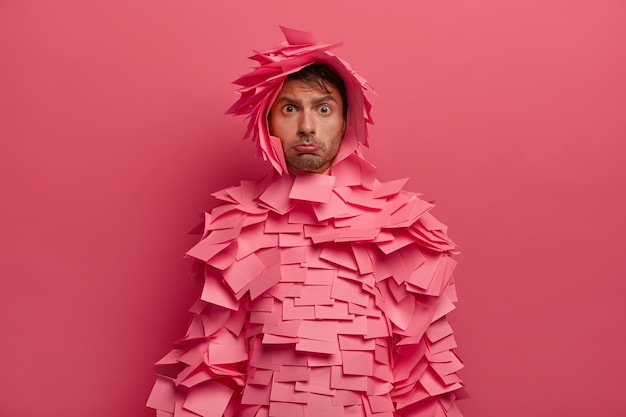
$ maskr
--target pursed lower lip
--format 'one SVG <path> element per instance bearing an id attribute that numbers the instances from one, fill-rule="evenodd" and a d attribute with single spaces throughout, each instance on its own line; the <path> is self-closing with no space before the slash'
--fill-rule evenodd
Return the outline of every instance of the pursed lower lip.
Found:
<path id="1" fill-rule="evenodd" d="M 296 152 L 301 153 L 314 153 L 318 151 L 319 149 L 317 146 L 313 145 L 299 145 L 293 148 Z"/>

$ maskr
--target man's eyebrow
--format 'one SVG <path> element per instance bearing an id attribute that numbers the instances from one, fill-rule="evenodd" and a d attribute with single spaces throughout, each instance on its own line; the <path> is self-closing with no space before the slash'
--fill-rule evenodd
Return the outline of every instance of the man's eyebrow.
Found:
<path id="1" fill-rule="evenodd" d="M 336 103 L 337 101 L 332 95 L 328 94 L 312 99 L 311 104 L 316 105 L 326 102 L 331 102 L 331 101 Z M 295 98 L 287 96 L 283 96 L 278 99 L 277 102 L 280 103 L 302 105 L 302 100 L 298 98 Z"/>
<path id="2" fill-rule="evenodd" d="M 323 96 L 314 98 L 311 102 L 315 105 L 325 102 L 327 102 L 331 101 L 336 103 L 337 101 L 332 95 L 328 94 Z"/>
<path id="3" fill-rule="evenodd" d="M 301 105 L 302 103 L 303 102 L 299 99 L 290 97 L 282 96 L 284 97 L 280 97 L 277 101 L 279 103 L 294 104 Z"/>

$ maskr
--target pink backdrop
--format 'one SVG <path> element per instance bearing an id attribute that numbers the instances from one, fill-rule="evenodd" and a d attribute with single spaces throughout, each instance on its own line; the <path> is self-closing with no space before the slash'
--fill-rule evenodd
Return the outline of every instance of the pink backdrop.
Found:
<path id="1" fill-rule="evenodd" d="M 379 167 L 382 180 L 411 176 L 409 187 L 440 203 L 434 213 L 451 226 L 451 235 L 464 249 L 456 275 L 461 301 L 452 317 L 466 370 L 462 373 L 472 398 L 459 404 L 468 417 L 588 416 L 623 417 L 626 412 L 624 301 L 626 263 L 621 252 L 626 231 L 625 162 L 626 116 L 626 4 L 622 1 L 524 0 L 317 1 L 310 3 L 279 1 L 16 1 L 0 1 L 0 249 L 1 417 L 152 416 L 144 406 L 154 377 L 152 365 L 186 329 L 188 309 L 200 288 L 187 275 L 191 263 L 181 257 L 197 238 L 187 233 L 202 219 L 198 215 L 212 203 L 210 193 L 244 178 L 257 178 L 266 165 L 252 158 L 253 146 L 241 140 L 245 122 L 222 114 L 236 97 L 230 81 L 247 70 L 250 49 L 271 47 L 281 40 L 278 23 L 316 32 L 323 42 L 346 41 L 338 52 L 375 86 L 371 160 Z"/>

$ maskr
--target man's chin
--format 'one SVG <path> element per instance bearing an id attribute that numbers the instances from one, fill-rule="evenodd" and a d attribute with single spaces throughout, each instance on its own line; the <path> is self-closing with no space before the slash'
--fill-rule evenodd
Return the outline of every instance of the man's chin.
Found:
<path id="1" fill-rule="evenodd" d="M 319 156 L 310 154 L 302 154 L 287 161 L 289 167 L 295 171 L 304 172 L 316 172 L 323 168 L 325 162 Z"/>

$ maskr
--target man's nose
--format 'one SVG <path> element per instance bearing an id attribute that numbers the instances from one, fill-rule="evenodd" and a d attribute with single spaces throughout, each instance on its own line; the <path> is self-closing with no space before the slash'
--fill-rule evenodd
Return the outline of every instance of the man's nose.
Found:
<path id="1" fill-rule="evenodd" d="M 300 115 L 299 121 L 299 125 L 298 127 L 300 135 L 315 135 L 315 122 L 313 116 L 310 112 L 306 111 L 302 111 Z"/>

